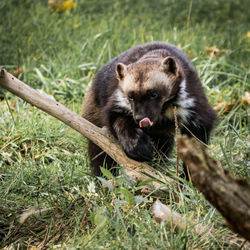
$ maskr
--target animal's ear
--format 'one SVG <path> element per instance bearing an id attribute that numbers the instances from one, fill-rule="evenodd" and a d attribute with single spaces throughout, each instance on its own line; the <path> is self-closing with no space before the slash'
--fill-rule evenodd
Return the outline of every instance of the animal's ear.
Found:
<path id="1" fill-rule="evenodd" d="M 116 76 L 119 81 L 123 80 L 127 71 L 127 67 L 126 65 L 122 63 L 118 63 L 116 66 Z"/>
<path id="2" fill-rule="evenodd" d="M 179 68 L 177 63 L 175 59 L 175 58 L 168 56 L 163 59 L 161 64 L 162 64 L 163 71 L 166 73 L 171 73 L 176 76 L 177 76 L 179 72 Z"/>

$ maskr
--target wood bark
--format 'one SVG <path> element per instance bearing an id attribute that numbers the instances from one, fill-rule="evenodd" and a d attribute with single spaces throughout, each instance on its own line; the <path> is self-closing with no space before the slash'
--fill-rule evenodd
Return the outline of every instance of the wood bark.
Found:
<path id="1" fill-rule="evenodd" d="M 65 106 L 51 98 L 40 93 L 13 76 L 4 69 L 1 69 L 0 76 L 0 86 L 33 105 L 61 121 L 92 141 L 101 148 L 120 165 L 121 165 L 128 176 L 137 181 L 143 181 L 151 178 L 149 176 L 158 180 L 158 182 L 152 182 L 153 188 L 159 188 L 162 186 L 159 181 L 165 182 L 171 182 L 170 178 L 151 168 L 147 164 L 135 161 L 127 157 L 121 147 L 111 135 L 104 128 L 100 128 L 96 126 L 67 108 Z"/>
<path id="2" fill-rule="evenodd" d="M 244 180 L 240 180 L 232 177 L 230 173 L 222 167 L 220 163 L 210 156 L 206 147 L 199 142 L 194 138 L 190 139 L 184 136 L 178 138 L 179 153 L 181 158 L 188 167 L 192 183 L 197 189 L 203 193 L 205 197 L 212 205 L 218 209 L 218 210 L 226 220 L 227 223 L 230 228 L 248 240 L 250 240 L 250 185 Z"/>

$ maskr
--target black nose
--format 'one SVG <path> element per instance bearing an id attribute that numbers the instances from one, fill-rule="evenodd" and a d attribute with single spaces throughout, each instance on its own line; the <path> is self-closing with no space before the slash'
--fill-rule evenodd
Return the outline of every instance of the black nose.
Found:
<path id="1" fill-rule="evenodd" d="M 143 116 L 137 116 L 136 115 L 135 120 L 138 124 L 139 122 L 146 117 Z"/>

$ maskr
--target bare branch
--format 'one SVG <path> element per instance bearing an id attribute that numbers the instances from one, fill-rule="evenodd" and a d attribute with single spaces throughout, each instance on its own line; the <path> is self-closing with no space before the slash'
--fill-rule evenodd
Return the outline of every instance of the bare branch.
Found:
<path id="1" fill-rule="evenodd" d="M 202 192 L 208 201 L 219 210 L 219 211 L 226 220 L 230 228 L 248 240 L 250 240 L 250 186 L 246 181 L 233 178 L 229 172 L 223 169 L 220 163 L 210 156 L 206 148 L 194 138 L 190 139 L 186 136 L 178 137 L 179 152 L 182 159 L 189 169 L 192 182 L 195 187 Z"/>
<path id="2" fill-rule="evenodd" d="M 0 86 L 6 89 L 12 93 L 61 121 L 92 141 L 101 148 L 116 161 L 119 165 L 123 166 L 125 171 L 128 176 L 137 181 L 142 181 L 150 178 L 146 175 L 148 175 L 153 177 L 164 182 L 171 182 L 171 179 L 156 171 L 152 169 L 145 163 L 140 163 L 129 158 L 126 155 L 119 144 L 116 141 L 104 128 L 100 128 L 91 123 L 70 110 L 60 103 L 38 92 L 10 74 L 5 69 L 1 69 L 0 76 Z M 162 185 L 158 182 L 152 182 L 154 188 L 158 188 Z"/>

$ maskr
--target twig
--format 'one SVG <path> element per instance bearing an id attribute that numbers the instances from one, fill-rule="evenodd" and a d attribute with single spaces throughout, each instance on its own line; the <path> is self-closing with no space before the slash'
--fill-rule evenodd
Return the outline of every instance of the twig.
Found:
<path id="1" fill-rule="evenodd" d="M 177 113 L 177 109 L 175 105 L 174 110 L 174 115 L 175 127 L 175 131 L 176 141 L 178 136 L 178 130 L 179 132 L 178 127 Z M 178 178 L 179 172 L 179 149 L 178 151 L 179 147 L 177 142 L 176 145 L 176 153 L 177 151 L 176 156 L 176 175 Z"/>
<path id="2" fill-rule="evenodd" d="M 193 139 L 194 138 L 204 146 L 208 148 L 208 145 L 202 141 L 196 136 L 195 136 L 189 128 L 183 123 L 180 124 L 192 135 Z"/>

